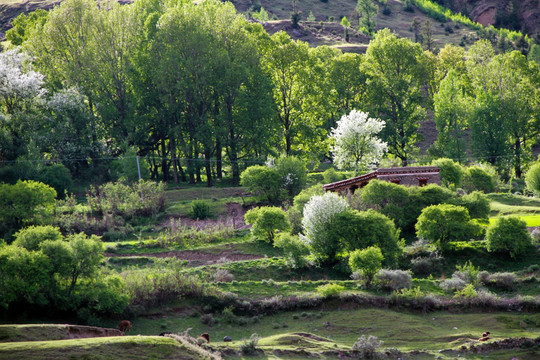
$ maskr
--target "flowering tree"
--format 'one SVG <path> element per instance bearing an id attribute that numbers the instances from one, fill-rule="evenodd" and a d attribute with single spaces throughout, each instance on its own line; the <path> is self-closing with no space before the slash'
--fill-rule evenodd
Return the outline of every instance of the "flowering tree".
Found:
<path id="1" fill-rule="evenodd" d="M 335 215 L 347 210 L 349 206 L 346 200 L 334 193 L 326 193 L 321 196 L 313 196 L 304 207 L 304 217 L 302 223 L 305 236 L 301 238 L 310 246 L 314 255 L 318 258 L 332 260 L 340 248 L 340 244 L 329 236 L 329 231 L 331 222 Z"/>
<path id="2" fill-rule="evenodd" d="M 368 113 L 353 110 L 347 115 L 343 115 L 341 119 L 337 122 L 337 127 L 331 131 L 330 137 L 335 144 L 331 149 L 336 164 L 340 169 L 351 168 L 358 174 L 361 169 L 368 167 L 378 162 L 387 149 L 387 144 L 379 139 L 376 135 L 384 128 L 385 122 L 378 119 L 368 118 Z"/>
<path id="3" fill-rule="evenodd" d="M 22 109 L 25 100 L 34 98 L 43 95 L 45 91 L 42 87 L 44 76 L 32 70 L 25 71 L 29 64 L 29 58 L 25 54 L 21 53 L 16 49 L 0 53 L 0 111 L 8 114 L 12 114 L 17 111 Z"/>

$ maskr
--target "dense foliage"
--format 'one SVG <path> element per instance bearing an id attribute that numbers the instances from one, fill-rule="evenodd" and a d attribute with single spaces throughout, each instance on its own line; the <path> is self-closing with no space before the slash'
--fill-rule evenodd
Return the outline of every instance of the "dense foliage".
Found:
<path id="1" fill-rule="evenodd" d="M 503 254 L 512 258 L 516 258 L 525 254 L 531 246 L 531 237 L 527 230 L 525 222 L 518 217 L 512 216 L 507 217 L 500 217 L 496 219 L 493 224 L 488 227 L 486 235 L 488 251 Z"/>
<path id="2" fill-rule="evenodd" d="M 102 7 L 90 0 L 68 0 L 48 12 L 37 12 L 17 18 L 7 36 L 17 47 L 0 54 L 0 119 L 0 142 L 1 174 L 8 174 L 12 183 L 20 179 L 45 181 L 57 189 L 60 197 L 70 186 L 68 173 L 52 180 L 53 171 L 37 176 L 46 163 L 62 163 L 75 179 L 91 179 L 95 182 L 114 180 L 120 175 L 132 182 L 138 178 L 136 159 L 140 155 L 141 177 L 167 181 L 206 182 L 210 185 L 226 173 L 235 185 L 240 183 L 240 172 L 246 167 L 278 153 L 300 156 L 304 160 L 319 161 L 329 154 L 328 135 L 342 116 L 358 108 L 386 122 L 379 135 L 387 145 L 389 157 L 398 158 L 404 165 L 417 156 L 420 124 L 431 110 L 434 114 L 439 136 L 430 153 L 463 162 L 473 159 L 491 162 L 507 179 L 512 171 L 519 179 L 531 160 L 531 147 L 539 136 L 539 90 L 538 64 L 518 51 L 495 53 L 492 44 L 485 41 L 474 43 L 468 51 L 448 45 L 436 55 L 408 39 L 398 37 L 386 29 L 374 33 L 373 1 L 358 1 L 358 10 L 365 28 L 373 37 L 365 55 L 347 54 L 329 47 L 310 48 L 306 42 L 292 40 L 284 31 L 269 36 L 260 24 L 248 22 L 231 4 L 210 0 L 201 3 L 140 0 L 124 7 L 115 3 Z M 437 16 L 463 21 L 428 1 L 415 1 L 417 6 Z M 286 192 L 293 197 L 300 189 L 292 180 Z M 115 168 L 114 159 L 122 159 L 121 172 L 103 170 Z M 470 148 L 464 140 L 467 132 L 470 136 Z"/>

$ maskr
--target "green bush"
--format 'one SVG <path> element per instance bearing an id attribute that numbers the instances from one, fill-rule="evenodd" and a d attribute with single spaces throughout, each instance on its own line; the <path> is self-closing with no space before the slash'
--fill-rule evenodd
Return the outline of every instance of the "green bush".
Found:
<path id="1" fill-rule="evenodd" d="M 460 187 L 464 175 L 464 171 L 462 166 L 458 163 L 450 159 L 446 158 L 440 158 L 433 161 L 431 165 L 439 167 L 440 171 L 440 176 L 442 185 L 448 187 L 452 186 L 456 188 Z"/>
<path id="2" fill-rule="evenodd" d="M 380 249 L 380 248 L 373 246 L 362 250 L 358 249 L 350 253 L 349 258 L 349 266 L 353 272 L 360 271 L 364 276 L 366 280 L 366 286 L 369 287 L 374 277 L 381 268 L 384 257 Z"/>
<path id="3" fill-rule="evenodd" d="M 328 168 L 328 169 L 324 171 L 322 175 L 324 183 L 327 184 L 343 180 L 347 178 L 347 173 L 345 172 L 339 172 L 337 171 L 333 168 Z"/>
<path id="4" fill-rule="evenodd" d="M 538 195 L 540 195 L 540 162 L 536 162 L 538 163 L 533 164 L 529 170 L 527 172 L 525 176 L 525 180 L 527 185 L 527 187 L 530 191 L 534 192 Z"/>
<path id="5" fill-rule="evenodd" d="M 14 235 L 15 239 L 13 245 L 25 248 L 30 251 L 38 251 L 40 248 L 40 244 L 47 240 L 55 241 L 59 240 L 63 240 L 63 237 L 59 229 L 59 228 L 48 225 L 46 226 L 31 226 L 20 230 Z"/>
<path id="6" fill-rule="evenodd" d="M 353 251 L 357 249 L 363 249 L 372 246 L 376 246 L 381 250 L 384 257 L 384 265 L 393 266 L 397 264 L 397 260 L 402 251 L 399 242 L 399 232 L 392 221 L 384 215 L 372 210 L 360 212 L 355 210 L 347 210 L 336 215 L 330 225 L 329 233 L 329 237 L 340 244 L 341 248 L 347 251 Z"/>
<path id="7" fill-rule="evenodd" d="M 8 239 L 10 234 L 26 225 L 46 223 L 52 214 L 55 202 L 56 195 L 56 191 L 48 185 L 42 183 L 29 180 L 30 181 L 19 181 L 13 185 L 0 183 L 0 236 L 7 234 Z"/>
<path id="8" fill-rule="evenodd" d="M 281 249 L 284 255 L 288 260 L 289 263 L 294 267 L 301 267 L 305 266 L 307 262 L 305 258 L 309 253 L 309 249 L 307 245 L 296 236 L 292 235 L 288 233 L 280 233 L 274 242 L 274 246 Z"/>
<path id="9" fill-rule="evenodd" d="M 406 223 L 404 214 L 404 210 L 409 201 L 409 193 L 406 187 L 389 182 L 375 180 L 371 181 L 362 189 L 360 197 L 362 202 L 367 205 L 387 216 L 394 221 L 397 226 L 403 228 Z"/>
<path id="10" fill-rule="evenodd" d="M 477 190 L 486 193 L 491 193 L 495 191 L 495 182 L 493 178 L 493 174 L 488 173 L 483 167 L 477 166 L 472 166 L 467 168 L 464 175 L 463 184 L 464 189 L 468 192 Z"/>
<path id="11" fill-rule="evenodd" d="M 270 204 L 276 203 L 280 200 L 282 180 L 278 171 L 267 166 L 255 165 L 247 168 L 241 175 L 241 185 L 245 187 L 256 195 L 264 196 Z"/>
<path id="12" fill-rule="evenodd" d="M 191 210 L 191 214 L 192 218 L 197 219 L 205 219 L 211 216 L 210 206 L 207 202 L 200 200 L 196 200 L 192 202 Z"/>
<path id="13" fill-rule="evenodd" d="M 257 208 L 251 209 L 244 215 L 245 220 L 247 224 L 252 224 L 251 232 L 254 237 L 272 243 L 278 231 L 285 231 L 290 229 L 290 224 L 285 213 L 281 208 L 275 207 L 261 207 Z"/>
<path id="14" fill-rule="evenodd" d="M 455 205 L 459 205 L 464 207 L 468 209 L 470 217 L 474 219 L 488 219 L 491 208 L 490 207 L 490 203 L 488 199 L 485 194 L 479 191 L 474 191 L 471 193 L 463 196 L 459 198 L 455 201 Z"/>
<path id="15" fill-rule="evenodd" d="M 319 292 L 322 296 L 327 297 L 333 297 L 337 296 L 342 292 L 346 290 L 342 285 L 336 284 L 327 284 L 317 287 L 317 292 Z"/>
<path id="16" fill-rule="evenodd" d="M 284 156 L 276 160 L 275 166 L 277 171 L 280 175 L 283 188 L 287 191 L 288 196 L 292 198 L 301 192 L 305 188 L 307 181 L 307 169 L 305 163 L 301 160 L 293 156 Z"/>
<path id="17" fill-rule="evenodd" d="M 126 185 L 120 182 L 112 183 L 107 183 L 101 186 L 91 187 L 87 194 L 87 201 L 93 212 L 100 215 L 110 214 L 114 216 L 120 216 L 130 218 L 137 216 L 143 217 L 148 216 L 154 216 L 164 210 L 165 202 L 165 183 L 158 183 L 150 181 L 141 181 L 130 185 Z"/>
<path id="18" fill-rule="evenodd" d="M 425 208 L 419 217 L 416 226 L 417 236 L 428 240 L 435 244 L 439 250 L 447 250 L 449 241 L 465 241 L 480 235 L 482 230 L 481 226 L 472 221 L 466 208 L 448 204 L 431 205 Z"/>
<path id="19" fill-rule="evenodd" d="M 488 251 L 508 255 L 512 258 L 520 257 L 528 251 L 532 244 L 532 240 L 526 228 L 526 222 L 514 216 L 496 218 L 493 224 L 488 227 L 486 235 Z"/>

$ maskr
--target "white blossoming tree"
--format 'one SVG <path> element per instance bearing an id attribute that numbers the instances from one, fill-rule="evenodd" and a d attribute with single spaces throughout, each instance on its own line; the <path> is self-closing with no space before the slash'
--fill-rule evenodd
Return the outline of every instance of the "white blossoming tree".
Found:
<path id="1" fill-rule="evenodd" d="M 376 164 L 387 150 L 387 144 L 379 139 L 376 135 L 385 127 L 385 122 L 381 120 L 368 117 L 368 113 L 353 110 L 347 115 L 343 115 L 337 123 L 337 127 L 331 131 L 330 137 L 334 144 L 331 149 L 334 159 L 334 163 L 341 169 L 353 169 L 357 175 L 361 170 Z"/>
<path id="2" fill-rule="evenodd" d="M 332 260 L 341 246 L 329 236 L 329 226 L 334 216 L 348 209 L 349 206 L 346 200 L 335 193 L 326 193 L 320 196 L 316 195 L 311 198 L 304 208 L 304 215 L 302 223 L 305 236 L 300 238 L 309 245 L 313 253 L 317 258 L 325 260 Z"/>
<path id="3" fill-rule="evenodd" d="M 22 110 L 24 101 L 32 100 L 43 95 L 46 91 L 42 88 L 43 82 L 43 75 L 29 69 L 29 57 L 15 49 L 0 53 L 0 112 L 10 115 L 16 112 Z"/>

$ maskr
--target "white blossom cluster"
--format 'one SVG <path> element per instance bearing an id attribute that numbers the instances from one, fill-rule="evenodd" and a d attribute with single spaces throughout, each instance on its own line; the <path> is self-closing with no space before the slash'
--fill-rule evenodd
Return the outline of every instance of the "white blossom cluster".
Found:
<path id="1" fill-rule="evenodd" d="M 346 200 L 335 193 L 326 193 L 323 195 L 317 196 L 313 196 L 304 207 L 302 224 L 306 237 L 302 237 L 303 241 L 309 244 L 318 236 L 324 236 L 324 232 L 327 224 L 329 224 L 333 216 L 347 210 L 349 206 Z"/>
<path id="2" fill-rule="evenodd" d="M 385 127 L 385 122 L 381 120 L 368 117 L 369 113 L 353 110 L 347 115 L 343 115 L 337 123 L 337 127 L 332 129 L 330 136 L 334 143 L 331 149 L 334 159 L 334 163 L 341 169 L 355 169 L 356 172 L 365 167 L 370 167 L 377 164 L 380 159 L 387 150 L 387 144 L 379 139 L 376 135 Z"/>
<path id="3" fill-rule="evenodd" d="M 25 66 L 29 61 L 29 57 L 15 49 L 0 53 L 0 104 L 5 106 L 7 112 L 18 106 L 18 103 L 26 99 L 30 99 L 40 97 L 45 94 L 45 89 L 42 88 L 44 75 L 32 70 L 24 71 Z"/>

